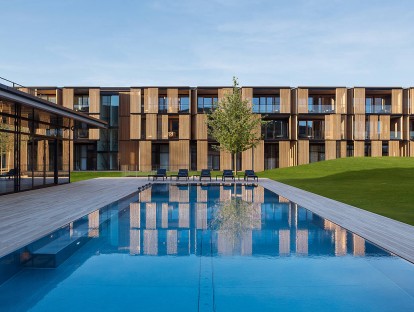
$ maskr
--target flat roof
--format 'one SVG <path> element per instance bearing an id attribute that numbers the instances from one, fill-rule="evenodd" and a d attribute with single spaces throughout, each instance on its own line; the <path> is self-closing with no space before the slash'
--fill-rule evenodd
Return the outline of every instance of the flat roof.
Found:
<path id="1" fill-rule="evenodd" d="M 0 83 L 0 98 L 11 101 L 17 102 L 24 105 L 35 108 L 65 117 L 76 120 L 77 121 L 86 123 L 86 124 L 100 128 L 107 128 L 107 122 L 94 118 L 82 113 L 63 107 L 42 99 L 33 95 L 23 92 L 11 87 L 4 85 Z"/>

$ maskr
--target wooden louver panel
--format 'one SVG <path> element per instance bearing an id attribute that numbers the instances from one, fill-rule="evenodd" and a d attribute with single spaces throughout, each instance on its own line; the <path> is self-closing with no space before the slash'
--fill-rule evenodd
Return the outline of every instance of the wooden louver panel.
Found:
<path id="1" fill-rule="evenodd" d="M 355 115 L 354 118 L 354 139 L 357 140 L 365 140 L 365 115 Z"/>
<path id="2" fill-rule="evenodd" d="M 242 88 L 242 100 L 247 100 L 250 106 L 251 108 L 252 106 L 253 90 L 253 88 Z"/>
<path id="3" fill-rule="evenodd" d="M 365 88 L 354 88 L 354 99 L 353 97 L 354 105 L 354 114 L 365 114 Z"/>
<path id="4" fill-rule="evenodd" d="M 146 88 L 148 89 L 144 89 L 144 113 L 158 113 L 158 88 Z"/>
<path id="5" fill-rule="evenodd" d="M 298 143 L 298 165 L 308 164 L 309 162 L 309 140 L 299 140 Z"/>
<path id="6" fill-rule="evenodd" d="M 168 107 L 168 113 L 178 113 L 178 89 L 167 89 Z"/>
<path id="7" fill-rule="evenodd" d="M 146 139 L 149 140 L 156 140 L 157 138 L 157 115 L 155 114 L 147 114 L 146 117 Z"/>
<path id="8" fill-rule="evenodd" d="M 347 89 L 345 88 L 337 88 L 336 91 L 336 99 L 335 104 L 336 108 L 336 113 L 341 114 L 346 114 L 347 112 Z"/>
<path id="9" fill-rule="evenodd" d="M 187 140 L 183 141 L 179 140 L 181 141 L 171 141 L 169 144 L 169 150 L 170 156 L 169 154 L 170 170 L 173 171 L 178 171 L 178 169 L 189 169 L 189 141 Z"/>
<path id="10" fill-rule="evenodd" d="M 190 119 L 190 115 L 180 115 L 179 118 L 179 139 L 190 139 L 191 134 Z"/>
<path id="11" fill-rule="evenodd" d="M 291 90 L 289 89 L 280 89 L 280 113 L 291 113 Z"/>
<path id="12" fill-rule="evenodd" d="M 74 89 L 70 88 L 64 88 L 63 91 L 63 106 L 67 108 L 72 109 L 74 108 Z"/>
<path id="13" fill-rule="evenodd" d="M 381 157 L 382 155 L 382 141 L 373 141 L 375 140 L 371 141 L 371 157 Z"/>
<path id="14" fill-rule="evenodd" d="M 100 136 L 100 129 L 89 129 L 89 139 L 92 140 L 99 140 Z M 91 117 L 99 119 L 99 114 L 90 114 Z"/>
<path id="15" fill-rule="evenodd" d="M 139 170 L 142 171 L 151 171 L 152 157 L 152 142 L 150 141 L 139 141 Z"/>
<path id="16" fill-rule="evenodd" d="M 99 114 L 100 112 L 100 89 L 99 89 L 93 88 L 95 89 L 89 89 L 89 113 L 92 114 Z"/>
<path id="17" fill-rule="evenodd" d="M 208 135 L 207 130 L 207 115 L 203 114 L 197 114 L 196 117 L 196 121 L 195 128 L 196 126 L 195 132 L 197 141 L 198 140 L 207 140 Z"/>
<path id="18" fill-rule="evenodd" d="M 297 89 L 297 110 L 298 114 L 303 113 L 308 113 L 308 89 Z"/>
<path id="19" fill-rule="evenodd" d="M 392 89 L 391 108 L 391 113 L 394 114 L 402 114 L 402 89 Z"/>
<path id="20" fill-rule="evenodd" d="M 327 141 L 329 140 L 325 141 L 325 160 L 327 160 L 336 159 L 336 152 L 337 146 L 336 141 Z"/>
<path id="21" fill-rule="evenodd" d="M 130 113 L 133 114 L 137 113 L 141 113 L 141 89 L 131 88 L 130 91 Z"/>
<path id="22" fill-rule="evenodd" d="M 389 140 L 390 138 L 390 116 L 388 115 L 381 115 L 380 118 L 380 139 L 383 140 Z"/>
<path id="23" fill-rule="evenodd" d="M 131 114 L 130 117 L 130 139 L 137 140 L 137 139 L 141 139 L 141 116 L 139 115 Z"/>

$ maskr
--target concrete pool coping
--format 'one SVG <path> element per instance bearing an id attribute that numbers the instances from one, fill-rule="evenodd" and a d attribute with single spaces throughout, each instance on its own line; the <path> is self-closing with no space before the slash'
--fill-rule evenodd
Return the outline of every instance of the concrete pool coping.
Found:
<path id="1" fill-rule="evenodd" d="M 148 183 L 177 183 L 176 180 L 165 180 L 150 181 L 146 178 L 128 178 L 100 178 L 19 193 L 1 196 L 0 209 L 0 257 L 8 254 L 81 217 L 135 192 L 137 188 Z M 414 263 L 414 227 L 325 197 L 268 179 L 260 178 L 258 184 L 276 193 L 332 222 L 409 261 Z M 181 179 L 180 183 L 197 184 L 201 182 L 190 179 L 188 182 Z M 223 182 L 212 180 L 212 184 Z M 236 181 L 236 183 L 244 184 L 244 181 Z M 99 197 L 90 195 L 100 193 Z"/>

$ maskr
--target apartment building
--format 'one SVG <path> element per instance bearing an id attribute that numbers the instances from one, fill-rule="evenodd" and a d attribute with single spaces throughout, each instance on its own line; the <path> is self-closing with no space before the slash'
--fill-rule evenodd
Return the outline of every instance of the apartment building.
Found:
<path id="1" fill-rule="evenodd" d="M 216 170 L 232 168 L 232 159 L 229 153 L 215 150 L 216 143 L 208 134 L 206 122 L 207 115 L 227 92 L 232 92 L 232 87 L 192 86 L 155 87 L 104 88 L 96 87 L 34 87 L 37 96 L 67 108 L 85 113 L 108 123 L 108 129 L 89 129 L 85 123 L 76 121 L 74 125 L 71 170 L 133 170 L 148 171 L 160 168 L 176 171 L 179 167 L 194 170 L 205 168 Z M 269 86 L 265 87 L 241 87 L 242 97 L 251 104 L 253 113 L 268 122 L 262 129 L 262 139 L 256 147 L 237 156 L 237 167 L 241 170 L 252 169 L 259 171 L 275 168 L 293 166 L 343 157 L 414 156 L 414 88 L 388 87 L 322 87 L 302 86 L 294 88 L 286 86 Z"/>

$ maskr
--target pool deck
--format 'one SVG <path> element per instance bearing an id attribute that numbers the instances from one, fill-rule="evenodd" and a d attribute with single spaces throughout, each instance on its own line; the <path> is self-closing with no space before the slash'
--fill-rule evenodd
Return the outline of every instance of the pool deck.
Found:
<path id="1" fill-rule="evenodd" d="M 55 186 L 41 189 L 6 195 L 0 197 L 0 257 L 5 255 L 32 242 L 77 219 L 124 197 L 136 192 L 138 187 L 148 183 L 147 179 L 139 178 L 99 178 L 74 183 Z"/>
<path id="2" fill-rule="evenodd" d="M 122 198 L 136 191 L 138 187 L 150 183 L 160 183 L 164 181 L 150 181 L 146 178 L 100 178 L 42 189 L 1 196 L 0 207 L 0 257 L 1 257 L 38 239 L 60 227 L 65 225 L 93 211 Z M 414 263 L 414 227 L 337 201 L 268 179 L 259 179 L 259 184 L 268 189 L 353 232 L 379 246 L 409 261 Z M 178 181 L 167 179 L 166 183 L 175 183 Z M 201 183 L 190 179 L 187 183 Z M 221 183 L 213 179 L 212 183 Z"/>

